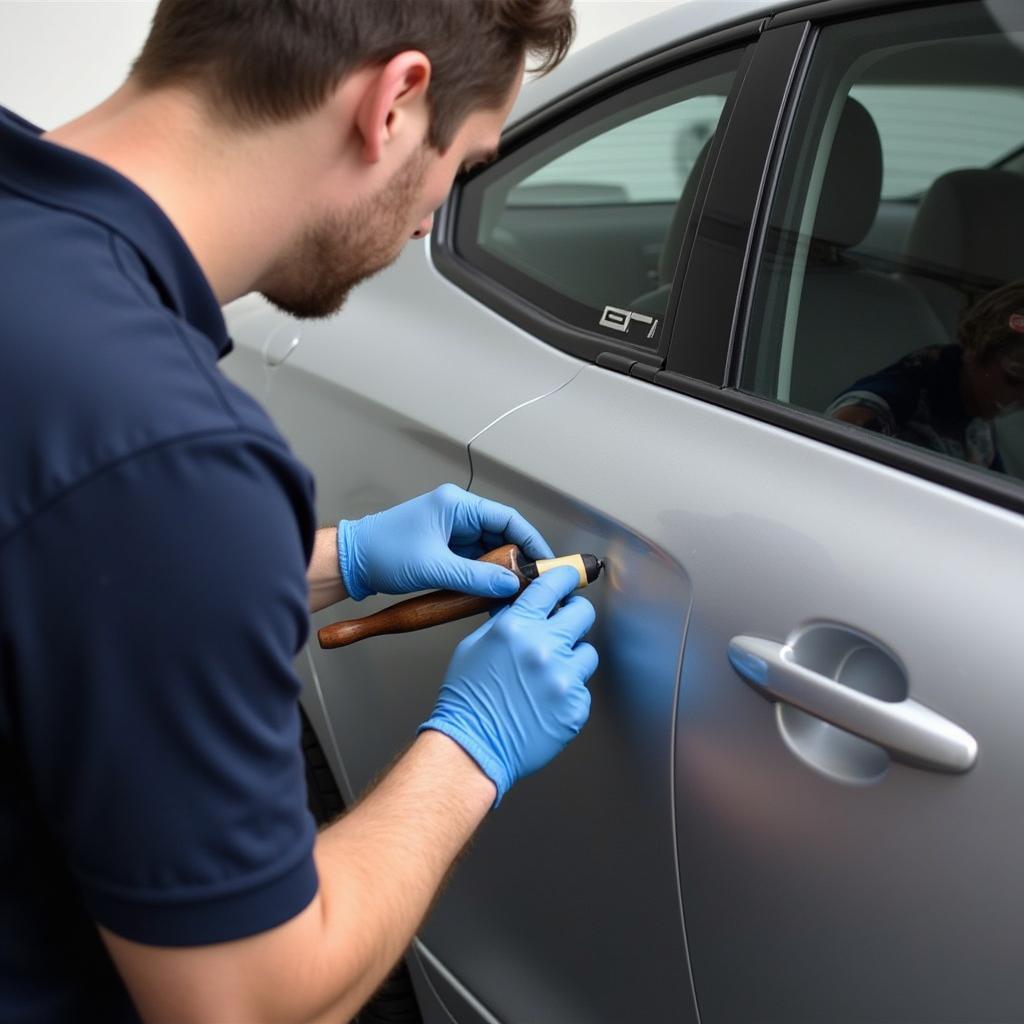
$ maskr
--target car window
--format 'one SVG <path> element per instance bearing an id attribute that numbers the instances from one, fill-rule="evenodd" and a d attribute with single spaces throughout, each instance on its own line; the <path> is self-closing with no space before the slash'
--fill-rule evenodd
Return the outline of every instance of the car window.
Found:
<path id="1" fill-rule="evenodd" d="M 461 198 L 455 236 L 458 255 L 539 309 L 573 326 L 656 350 L 668 297 L 705 161 L 743 54 L 721 54 L 641 83 L 551 128 L 467 183 Z"/>
<path id="2" fill-rule="evenodd" d="M 1024 12 L 1015 7 L 997 21 L 988 4 L 971 1 L 825 27 L 819 38 L 790 137 L 765 236 L 742 361 L 742 389 L 819 414 L 854 430 L 873 432 L 985 471 L 1023 478 L 1024 474 L 1024 365 L 1024 177 L 1015 168 L 997 165 L 1024 144 Z"/>
<path id="3" fill-rule="evenodd" d="M 986 166 L 1000 162 L 1020 145 L 1020 139 L 1008 138 L 1008 126 L 1015 123 L 1024 129 L 1024 93 L 1018 88 L 999 85 L 951 85 L 859 84 L 850 88 L 849 95 L 863 105 L 871 115 L 880 136 L 883 154 L 882 201 L 918 200 L 936 178 L 957 168 Z"/>
<path id="4" fill-rule="evenodd" d="M 606 203 L 610 200 L 628 203 L 675 203 L 706 142 L 714 132 L 725 102 L 725 95 L 694 95 L 642 116 L 635 116 L 614 128 L 606 129 L 581 143 L 527 175 L 509 194 L 508 203 L 513 206 Z"/>

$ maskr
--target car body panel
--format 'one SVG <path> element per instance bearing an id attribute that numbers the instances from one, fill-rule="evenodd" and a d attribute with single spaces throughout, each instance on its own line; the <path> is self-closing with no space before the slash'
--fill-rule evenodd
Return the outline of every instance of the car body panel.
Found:
<path id="1" fill-rule="evenodd" d="M 564 551 L 591 543 L 608 561 L 608 577 L 592 589 L 599 612 L 593 639 L 602 656 L 587 733 L 562 758 L 569 764 L 530 795 L 534 836 L 558 834 L 557 813 L 543 802 L 545 793 L 594 816 L 590 828 L 625 820 L 638 841 L 655 841 L 615 804 L 593 803 L 592 781 L 616 758 L 623 777 L 667 756 L 654 681 L 674 671 L 688 615 L 674 743 L 674 791 L 682 896 L 697 993 L 703 1021 L 1011 1020 L 1020 1012 L 1015 929 L 1023 910 L 1018 864 L 1024 833 L 1017 782 L 1024 768 L 1016 721 L 1005 710 L 1019 705 L 1014 590 L 1024 568 L 1024 521 L 1018 515 L 734 413 L 589 366 L 568 387 L 502 421 L 473 442 L 474 488 L 517 503 Z M 905 672 L 909 696 L 969 730 L 981 746 L 978 764 L 966 775 L 951 775 L 893 762 L 879 778 L 842 782 L 814 764 L 838 737 L 819 733 L 810 752 L 790 747 L 776 708 L 734 671 L 726 655 L 730 638 L 743 633 L 783 641 L 816 623 L 839 623 L 893 653 Z M 545 441 L 570 425 L 576 439 L 571 460 Z M 513 824 L 499 817 L 492 826 L 511 847 Z M 491 871 L 502 863 L 500 842 L 487 855 Z M 642 798 L 665 796 L 647 780 Z M 559 849 L 576 849 L 571 836 L 559 836 Z M 647 950 L 654 956 L 658 933 L 650 930 Z M 588 732 L 600 742 L 600 753 L 588 750 Z M 985 878 L 984 892 L 967 880 Z M 615 1021 L 612 1015 L 572 1018 Z"/>
<path id="2" fill-rule="evenodd" d="M 363 485 L 379 460 L 399 457 L 398 450 L 384 451 L 390 437 L 407 438 L 429 423 L 431 436 L 417 439 L 450 463 L 454 482 L 466 483 L 469 463 L 463 450 L 473 436 L 503 414 L 566 383 L 583 364 L 559 352 L 553 360 L 550 347 L 523 332 L 522 361 L 515 374 L 493 373 L 495 331 L 506 323 L 481 303 L 466 304 L 465 295 L 435 270 L 424 241 L 409 242 L 395 266 L 353 290 L 340 317 L 345 329 L 338 331 L 339 318 L 301 322 L 286 317 L 259 296 L 246 296 L 227 311 L 237 351 L 223 362 L 226 373 L 264 397 L 286 437 L 302 438 L 303 454 L 318 466 L 344 465 L 345 472 L 337 482 L 344 493 L 322 499 L 333 519 L 335 508 L 352 516 L 385 507 L 374 502 L 400 500 L 418 493 L 416 479 L 438 479 L 409 465 L 408 485 L 399 494 L 366 494 Z M 279 366 L 267 366 L 266 346 L 294 336 L 301 340 Z M 458 331 L 450 325 L 454 302 L 458 307 Z M 401 409 L 405 423 L 394 424 L 394 409 Z M 348 414 L 349 403 L 359 408 Z"/>

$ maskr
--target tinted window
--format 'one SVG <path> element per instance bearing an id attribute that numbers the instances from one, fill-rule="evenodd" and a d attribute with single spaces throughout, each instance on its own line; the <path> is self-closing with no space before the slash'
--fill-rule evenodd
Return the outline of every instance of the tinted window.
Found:
<path id="1" fill-rule="evenodd" d="M 883 154 L 882 200 L 918 199 L 940 175 L 959 168 L 995 164 L 1008 156 L 1007 126 L 1014 123 L 1024 126 L 1024 92 L 1017 88 L 994 85 L 958 86 L 948 85 L 862 84 L 852 87 L 849 94 L 869 111 L 879 132 Z M 1011 147 L 1016 149 L 1020 141 L 1014 140 Z"/>
<path id="2" fill-rule="evenodd" d="M 1024 145 L 1024 32 L 1020 7 L 998 16 L 987 3 L 963 3 L 827 27 L 821 34 L 789 144 L 767 231 L 743 361 L 741 384 L 746 390 L 991 471 L 1024 477 L 1024 393 L 1024 175 L 1005 161 Z"/>
<path id="3" fill-rule="evenodd" d="M 509 195 L 509 205 L 543 204 L 546 197 L 558 197 L 559 201 L 598 204 L 612 198 L 630 203 L 676 203 L 706 142 L 714 132 L 724 105 L 724 95 L 708 95 L 689 98 L 603 131 L 529 174 Z"/>
<path id="4" fill-rule="evenodd" d="M 656 349 L 678 256 L 709 148 L 731 88 L 741 54 L 719 56 L 643 83 L 544 133 L 471 181 L 465 188 L 455 231 L 458 254 L 545 312 L 576 327 Z"/>

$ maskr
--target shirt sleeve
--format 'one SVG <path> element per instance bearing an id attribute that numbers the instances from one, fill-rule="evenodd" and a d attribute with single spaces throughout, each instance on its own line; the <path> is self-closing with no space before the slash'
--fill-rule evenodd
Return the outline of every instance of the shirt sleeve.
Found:
<path id="1" fill-rule="evenodd" d="M 293 917 L 312 900 L 318 885 L 311 853 L 316 829 L 307 808 L 294 658 L 305 641 L 309 624 L 305 572 L 312 532 L 310 483 L 285 449 L 257 436 L 234 432 L 163 444 L 108 468 L 39 512 L 22 530 L 13 554 L 24 597 L 13 613 L 22 619 L 12 634 L 24 638 L 16 658 L 16 726 L 37 802 L 96 921 L 124 938 L 155 945 L 196 945 L 230 940 L 266 930 Z"/>
<path id="2" fill-rule="evenodd" d="M 844 407 L 857 406 L 870 410 L 874 415 L 873 421 L 865 425 L 870 429 L 892 436 L 910 419 L 914 412 L 929 369 L 934 362 L 937 349 L 918 350 L 885 368 L 858 380 L 833 400 L 826 410 L 826 415 L 831 416 Z"/>

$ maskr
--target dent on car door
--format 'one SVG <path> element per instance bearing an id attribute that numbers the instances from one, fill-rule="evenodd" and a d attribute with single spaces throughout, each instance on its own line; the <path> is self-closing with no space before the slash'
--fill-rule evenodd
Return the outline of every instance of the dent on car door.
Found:
<path id="1" fill-rule="evenodd" d="M 536 777 L 521 782 L 483 827 L 420 934 L 428 968 L 438 964 L 498 1020 L 553 1024 L 696 1019 L 679 898 L 673 822 L 671 751 L 679 658 L 694 591 L 689 573 L 661 544 L 657 524 L 666 469 L 657 458 L 657 438 L 680 403 L 678 397 L 577 362 L 579 372 L 561 388 L 500 418 L 472 441 L 473 490 L 516 505 L 539 526 L 558 552 L 592 551 L 606 558 L 609 574 L 586 592 L 599 611 L 594 641 L 602 653 L 590 722 L 565 753 Z M 665 350 L 661 325 L 678 272 L 676 258 L 703 187 L 716 132 L 749 51 L 736 46 L 711 58 L 686 57 L 661 76 L 600 103 L 524 145 L 465 187 L 454 239 L 459 255 L 518 296 L 591 337 L 594 347 L 627 349 L 651 367 Z M 495 349 L 495 372 L 517 375 L 522 347 L 537 343 L 507 324 Z M 546 260 L 549 232 L 556 232 L 566 258 L 555 266 Z M 538 320 L 539 335 L 560 337 Z M 410 659 L 423 642 L 409 639 Z M 608 274 L 618 259 L 622 275 Z"/>
<path id="2" fill-rule="evenodd" d="M 704 1021 L 950 1022 L 1019 1020 L 1024 1004 L 1017 935 L 1024 899 L 1019 867 L 1024 841 L 1018 781 L 1024 767 L 1019 731 L 1021 701 L 1016 589 L 1024 569 L 1024 489 L 1001 454 L 996 415 L 971 367 L 1004 372 L 1024 348 L 1004 304 L 956 332 L 963 311 L 1023 273 L 1021 183 L 986 168 L 993 134 L 1003 133 L 1007 153 L 1019 146 L 1024 82 L 1021 11 L 971 1 L 846 19 L 818 30 L 761 243 L 747 336 L 720 391 L 672 374 L 662 379 L 689 396 L 660 432 L 667 475 L 657 523 L 659 545 L 687 568 L 693 594 L 679 694 L 675 762 L 679 862 L 696 991 Z M 915 175 L 918 210 L 904 251 L 865 252 L 864 243 L 902 172 Z M 888 131 L 896 107 L 930 123 L 918 133 Z M 701 361 L 673 348 L 669 364 Z M 683 351 L 705 340 L 678 336 Z M 776 20 L 781 32 L 800 12 Z"/>

